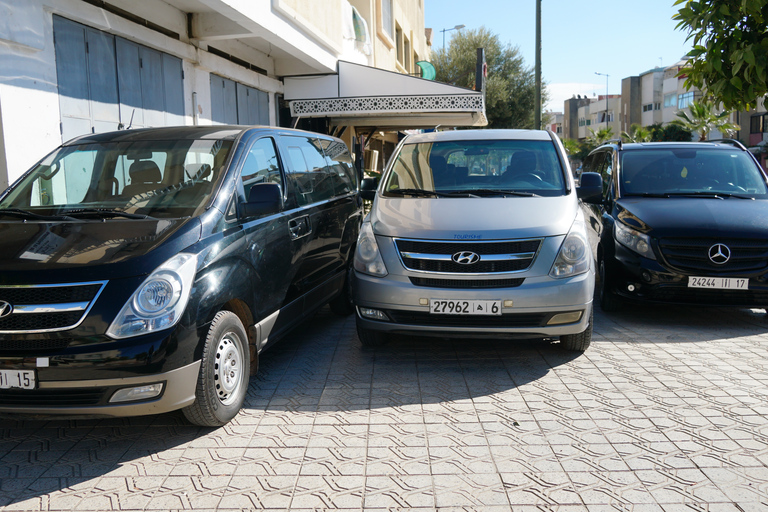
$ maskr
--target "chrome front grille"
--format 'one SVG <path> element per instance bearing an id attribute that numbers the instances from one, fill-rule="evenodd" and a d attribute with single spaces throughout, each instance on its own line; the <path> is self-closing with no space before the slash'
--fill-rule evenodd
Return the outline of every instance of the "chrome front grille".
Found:
<path id="1" fill-rule="evenodd" d="M 457 274 L 488 274 L 518 272 L 527 270 L 533 263 L 542 243 L 542 239 L 533 239 L 506 241 L 469 241 L 465 242 L 447 241 L 434 241 L 403 239 L 396 239 L 395 241 L 401 261 L 408 270 L 434 273 Z M 471 263 L 461 263 L 456 260 L 467 261 L 467 258 L 456 257 L 461 255 L 474 254 L 477 258 L 469 257 L 477 260 Z"/>
<path id="2" fill-rule="evenodd" d="M 66 330 L 77 326 L 84 318 L 100 294 L 107 281 L 95 282 L 39 285 L 0 286 L 0 334 L 52 332 Z"/>
<path id="3" fill-rule="evenodd" d="M 671 267 L 689 272 L 706 272 L 705 276 L 723 272 L 750 272 L 765 269 L 768 265 L 768 239 L 697 238 L 681 238 L 660 238 L 659 243 L 659 248 L 664 259 Z M 731 256 L 725 264 L 716 264 L 709 257 L 709 249 L 717 244 L 722 244 L 728 247 Z"/>

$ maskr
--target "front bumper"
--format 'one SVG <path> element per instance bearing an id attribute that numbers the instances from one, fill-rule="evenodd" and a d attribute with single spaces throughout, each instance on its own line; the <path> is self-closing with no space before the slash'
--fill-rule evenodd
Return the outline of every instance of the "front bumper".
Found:
<path id="1" fill-rule="evenodd" d="M 583 332 L 588 328 L 591 314 L 595 274 L 591 271 L 571 278 L 553 279 L 548 276 L 527 277 L 520 286 L 512 288 L 435 288 L 414 285 L 408 275 L 391 274 L 382 279 L 355 272 L 353 282 L 353 294 L 357 310 L 358 325 L 366 329 L 392 333 L 442 336 L 503 337 L 509 338 L 554 337 Z M 429 299 L 460 300 L 494 300 L 511 301 L 512 307 L 503 307 L 501 316 L 486 315 L 435 315 L 430 313 Z M 550 324 L 555 314 L 581 312 L 579 321 L 562 324 Z M 374 320 L 361 316 L 360 307 L 383 311 L 390 321 Z"/>
<path id="2" fill-rule="evenodd" d="M 699 271 L 688 274 L 664 267 L 658 260 L 652 260 L 638 255 L 616 243 L 615 258 L 607 263 L 610 274 L 609 279 L 610 290 L 625 299 L 640 302 L 721 307 L 764 308 L 768 306 L 768 275 L 761 273 L 742 274 Z M 749 278 L 749 288 L 745 290 L 735 290 L 692 288 L 688 286 L 689 276 L 708 277 Z"/>
<path id="3" fill-rule="evenodd" d="M 165 413 L 190 405 L 195 401 L 195 391 L 201 362 L 197 361 L 186 366 L 163 373 L 136 377 L 90 380 L 68 381 L 42 381 L 36 390 L 0 390 L 0 414 L 14 414 L 52 416 L 60 415 L 98 417 L 118 417 Z M 109 400 L 118 389 L 130 388 L 155 383 L 163 383 L 163 390 L 158 397 L 134 402 L 110 403 Z"/>

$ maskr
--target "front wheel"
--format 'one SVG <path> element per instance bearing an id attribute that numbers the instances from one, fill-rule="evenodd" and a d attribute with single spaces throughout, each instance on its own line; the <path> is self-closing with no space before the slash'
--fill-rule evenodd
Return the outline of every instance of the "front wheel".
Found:
<path id="1" fill-rule="evenodd" d="M 201 366 L 196 389 L 196 399 L 193 404 L 183 409 L 184 416 L 193 424 L 209 427 L 216 427 L 224 425 L 237 415 L 244 401 L 249 381 L 250 360 L 246 332 L 238 316 L 228 311 L 220 311 L 214 318 L 209 328 L 203 350 Z"/>
<path id="2" fill-rule="evenodd" d="M 570 351 L 583 352 L 590 346 L 593 332 L 593 315 L 591 311 L 587 329 L 580 333 L 560 336 L 560 342 L 563 348 Z"/>
<path id="3" fill-rule="evenodd" d="M 604 259 L 601 259 L 599 263 L 599 276 L 598 297 L 600 305 L 602 311 L 609 312 L 618 312 L 622 307 L 622 300 L 612 289 L 613 280 L 606 268 L 606 264 Z"/>
<path id="4" fill-rule="evenodd" d="M 351 255 L 342 289 L 339 295 L 330 301 L 329 304 L 330 308 L 334 314 L 341 316 L 347 316 L 351 314 L 355 311 L 352 296 L 351 284 L 353 271 Z"/>

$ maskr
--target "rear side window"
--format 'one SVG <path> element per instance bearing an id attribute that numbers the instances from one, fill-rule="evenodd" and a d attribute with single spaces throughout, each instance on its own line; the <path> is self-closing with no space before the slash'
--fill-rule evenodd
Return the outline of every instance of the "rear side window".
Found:
<path id="1" fill-rule="evenodd" d="M 333 198 L 334 190 L 330 172 L 326 165 L 326 159 L 320 143 L 317 139 L 297 136 L 284 136 L 289 164 L 289 175 L 294 184 L 298 204 L 301 206 Z"/>
<path id="2" fill-rule="evenodd" d="M 283 179 L 277 154 L 273 139 L 269 138 L 263 138 L 256 141 L 251 148 L 245 161 L 241 172 L 241 177 L 246 200 L 248 199 L 250 190 L 253 185 L 260 183 L 274 183 L 279 185 L 282 193 L 284 189 Z"/>
<path id="3" fill-rule="evenodd" d="M 346 146 L 342 141 L 321 141 L 326 158 L 328 167 L 334 187 L 335 196 L 343 195 L 357 190 L 357 177 L 352 159 Z"/>

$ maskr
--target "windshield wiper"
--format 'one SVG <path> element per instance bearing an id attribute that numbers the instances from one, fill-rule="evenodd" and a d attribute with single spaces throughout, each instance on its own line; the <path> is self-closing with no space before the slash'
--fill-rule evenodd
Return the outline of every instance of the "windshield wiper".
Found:
<path id="1" fill-rule="evenodd" d="M 112 217 L 120 217 L 132 219 L 153 219 L 155 218 L 147 215 L 125 212 L 113 209 L 103 208 L 86 208 L 82 209 L 72 210 L 65 212 L 67 215 L 82 216 L 95 215 L 103 220 Z"/>
<path id="2" fill-rule="evenodd" d="M 27 219 L 42 220 L 48 221 L 51 220 L 75 220 L 74 218 L 66 215 L 41 215 L 30 211 L 17 208 L 5 208 L 0 210 L 0 215 L 5 215 Z"/>
<path id="3" fill-rule="evenodd" d="M 689 192 L 669 193 L 670 196 L 683 196 L 713 198 L 720 198 L 720 199 L 732 197 L 742 199 L 748 199 L 752 200 L 752 197 L 724 192 L 700 191 L 696 191 L 694 192 Z"/>
<path id="4" fill-rule="evenodd" d="M 531 192 L 525 192 L 512 190 L 496 189 L 468 189 L 456 193 L 465 193 L 485 195 L 507 196 L 530 197 L 540 197 L 539 195 Z"/>
<path id="5" fill-rule="evenodd" d="M 399 195 L 407 195 L 423 197 L 451 197 L 451 195 L 434 191 L 422 189 L 410 188 L 403 189 L 395 189 L 386 191 L 386 194 Z"/>
<path id="6" fill-rule="evenodd" d="M 695 197 L 708 198 L 723 199 L 732 197 L 742 199 L 754 200 L 753 197 L 722 192 L 698 191 L 693 192 L 677 192 L 653 193 L 627 194 L 627 197 L 633 196 L 666 198 L 675 197 Z"/>

